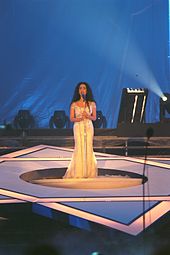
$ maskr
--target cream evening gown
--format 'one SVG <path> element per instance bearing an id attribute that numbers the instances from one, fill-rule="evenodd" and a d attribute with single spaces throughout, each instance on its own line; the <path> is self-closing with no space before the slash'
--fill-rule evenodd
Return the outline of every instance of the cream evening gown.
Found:
<path id="1" fill-rule="evenodd" d="M 71 161 L 66 172 L 66 173 L 63 178 L 93 178 L 97 176 L 97 163 L 93 150 L 93 142 L 94 130 L 92 121 L 88 119 L 79 122 L 75 122 L 74 125 L 73 130 L 74 134 L 75 146 L 72 157 Z M 74 108 L 75 117 L 81 117 L 84 110 L 89 114 L 91 115 L 93 107 L 97 107 L 96 106 L 94 102 L 89 102 L 89 108 L 88 106 L 84 107 L 77 106 L 76 103 L 72 103 L 71 107 L 75 107 Z"/>

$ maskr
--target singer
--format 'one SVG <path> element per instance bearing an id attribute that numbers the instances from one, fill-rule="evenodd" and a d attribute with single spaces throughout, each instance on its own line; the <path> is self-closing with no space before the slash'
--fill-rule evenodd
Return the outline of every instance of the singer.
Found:
<path id="1" fill-rule="evenodd" d="M 93 150 L 93 142 L 94 130 L 92 121 L 96 120 L 96 104 L 90 86 L 85 82 L 81 82 L 77 84 L 74 93 L 73 98 L 70 105 L 70 120 L 74 123 L 73 130 L 74 134 L 75 146 L 71 161 L 65 174 L 63 178 L 93 178 L 97 176 L 97 164 L 95 156 Z"/>

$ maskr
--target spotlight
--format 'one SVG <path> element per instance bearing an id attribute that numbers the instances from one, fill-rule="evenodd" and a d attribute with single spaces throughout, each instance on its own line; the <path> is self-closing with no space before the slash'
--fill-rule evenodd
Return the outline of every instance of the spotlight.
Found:
<path id="1" fill-rule="evenodd" d="M 49 127 L 52 128 L 57 127 L 55 128 L 60 128 L 60 129 L 65 127 L 65 125 L 67 129 L 69 126 L 70 121 L 69 120 L 68 116 L 66 116 L 66 114 L 64 110 L 58 110 L 56 111 L 55 111 L 53 116 L 50 119 L 49 123 Z"/>
<path id="2" fill-rule="evenodd" d="M 162 96 L 162 100 L 165 102 L 169 99 L 165 96 Z"/>
<path id="3" fill-rule="evenodd" d="M 16 116 L 14 120 L 14 127 L 18 129 L 19 128 L 21 128 L 23 130 L 30 128 L 33 128 L 35 123 L 34 120 L 34 119 L 29 110 L 19 110 L 17 115 Z"/>
<path id="4" fill-rule="evenodd" d="M 100 252 L 96 251 L 94 252 L 92 252 L 91 255 L 102 255 Z"/>
<path id="5" fill-rule="evenodd" d="M 168 93 L 163 93 L 163 97 L 160 98 L 160 121 L 170 120 L 170 118 L 167 118 L 166 115 L 170 114 L 170 94 Z"/>
<path id="6" fill-rule="evenodd" d="M 96 114 L 96 120 L 94 121 L 93 122 L 94 127 L 97 128 L 102 128 L 100 127 L 106 128 L 107 126 L 107 122 L 105 117 L 102 113 L 102 111 L 97 111 Z"/>

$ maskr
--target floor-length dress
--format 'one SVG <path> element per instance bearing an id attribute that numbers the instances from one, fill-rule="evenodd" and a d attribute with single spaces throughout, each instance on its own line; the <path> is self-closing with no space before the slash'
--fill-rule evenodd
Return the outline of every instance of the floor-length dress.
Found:
<path id="1" fill-rule="evenodd" d="M 74 134 L 75 146 L 73 153 L 72 158 L 65 175 L 64 174 L 64 178 L 93 178 L 97 176 L 97 163 L 93 150 L 93 142 L 94 130 L 92 121 L 88 119 L 86 119 L 79 122 L 75 122 L 74 125 L 73 130 Z M 89 106 L 83 107 L 78 106 L 75 102 L 70 106 L 75 108 L 74 109 L 75 117 L 78 118 L 82 116 L 83 111 L 85 111 L 89 114 L 93 113 L 92 112 L 92 108 L 96 106 L 94 102 L 89 102 Z"/>

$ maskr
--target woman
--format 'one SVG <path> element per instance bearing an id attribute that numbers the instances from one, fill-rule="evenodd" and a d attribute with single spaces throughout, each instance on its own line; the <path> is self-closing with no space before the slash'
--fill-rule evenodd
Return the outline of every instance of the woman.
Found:
<path id="1" fill-rule="evenodd" d="M 70 109 L 70 120 L 75 123 L 73 128 L 74 134 L 75 146 L 71 161 L 69 165 L 66 173 L 64 178 L 92 178 L 97 176 L 97 164 L 95 156 L 93 150 L 93 142 L 94 130 L 92 121 L 96 120 L 96 106 L 91 89 L 86 82 L 81 82 L 77 84 L 71 104 Z"/>

